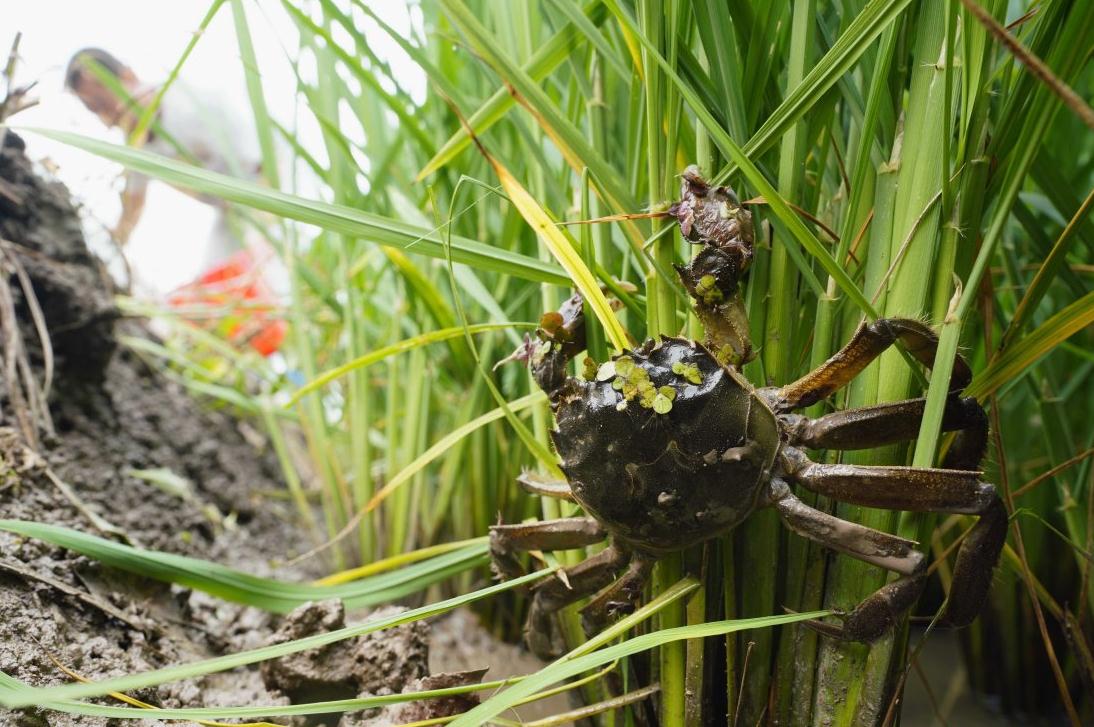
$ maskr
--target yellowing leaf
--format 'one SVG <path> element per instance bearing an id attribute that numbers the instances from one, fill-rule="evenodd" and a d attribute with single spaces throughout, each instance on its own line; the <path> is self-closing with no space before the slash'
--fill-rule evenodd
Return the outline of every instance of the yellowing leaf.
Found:
<path id="1" fill-rule="evenodd" d="M 482 426 L 505 416 L 504 410 L 499 407 L 488 412 L 455 429 L 442 438 L 397 474 L 382 488 L 375 494 L 365 507 L 358 512 L 335 538 L 339 538 L 351 531 L 362 518 L 377 507 L 395 490 L 410 479 L 422 469 L 469 434 Z M 515 413 L 545 401 L 546 395 L 538 391 L 509 403 L 509 410 Z"/>
<path id="2" fill-rule="evenodd" d="M 1094 292 L 1091 292 L 1053 315 L 1036 329 L 1017 342 L 1007 348 L 982 371 L 976 375 L 971 385 L 966 390 L 964 394 L 984 400 L 1001 387 L 1020 376 L 1025 370 L 1063 341 L 1094 323 Z"/>
<path id="3" fill-rule="evenodd" d="M 264 721 L 257 722 L 233 723 L 205 720 L 195 720 L 196 723 L 207 727 L 280 727 L 276 724 Z M 141 709 L 155 711 L 160 711 L 159 707 L 135 698 L 121 692 L 112 691 L 107 694 L 117 700 Z M 46 655 L 60 671 L 79 682 L 87 684 L 93 683 L 89 679 L 67 667 L 50 654 Z"/>
<path id="4" fill-rule="evenodd" d="M 510 328 L 533 328 L 534 324 L 523 322 L 473 324 L 467 327 L 457 326 L 427 332 L 372 351 L 323 373 L 294 392 L 286 407 L 294 406 L 306 395 L 351 372 L 371 365 L 392 356 L 421 346 L 465 336 L 468 333 L 477 333 Z"/>
<path id="5" fill-rule="evenodd" d="M 540 205 L 500 162 L 488 156 L 503 188 L 526 222 L 533 228 L 555 258 L 569 274 L 575 285 L 602 325 L 608 338 L 617 350 L 622 350 L 628 345 L 628 336 L 615 315 L 594 276 L 582 260 L 568 234 L 557 225 Z"/>

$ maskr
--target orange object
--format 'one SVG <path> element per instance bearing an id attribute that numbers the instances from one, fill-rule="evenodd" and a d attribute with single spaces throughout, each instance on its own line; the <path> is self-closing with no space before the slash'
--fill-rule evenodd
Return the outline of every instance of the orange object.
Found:
<path id="1" fill-rule="evenodd" d="M 282 343 L 287 331 L 286 321 L 272 314 L 276 309 L 275 297 L 262 278 L 261 263 L 251 251 L 244 250 L 236 253 L 207 271 L 194 281 L 173 291 L 168 298 L 168 304 L 173 308 L 180 309 L 193 308 L 182 314 L 200 325 L 204 320 L 208 327 L 219 331 L 230 341 L 237 344 L 246 343 L 263 356 L 268 356 L 277 351 Z"/>

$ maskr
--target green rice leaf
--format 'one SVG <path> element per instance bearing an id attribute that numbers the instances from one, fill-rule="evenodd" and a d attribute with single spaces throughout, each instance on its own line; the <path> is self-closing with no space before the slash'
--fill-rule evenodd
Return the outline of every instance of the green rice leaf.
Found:
<path id="1" fill-rule="evenodd" d="M 620 352 L 629 346 L 629 338 L 600 288 L 595 277 L 585 264 L 578 252 L 576 243 L 568 233 L 557 225 L 535 199 L 499 161 L 489 158 L 504 189 L 527 223 L 533 228 L 552 254 L 571 275 L 574 285 L 581 293 L 586 303 L 594 312 L 610 342 Z"/>
<path id="2" fill-rule="evenodd" d="M 633 19 L 613 0 L 608 0 L 608 4 L 622 24 L 626 25 L 642 43 L 650 57 L 654 59 L 672 82 L 710 136 L 715 145 L 738 167 L 755 190 L 764 197 L 772 211 L 798 243 L 817 260 L 843 293 L 866 314 L 873 318 L 877 318 L 877 311 L 839 263 L 834 259 L 762 173 L 745 152 L 720 125 L 695 92 L 677 73 L 645 36 L 638 32 Z M 821 296 L 826 295 L 802 258 L 795 258 L 805 279 L 810 280 Z"/>
<path id="3" fill-rule="evenodd" d="M 366 507 L 366 512 L 375 509 L 384 500 L 421 470 L 472 432 L 491 422 L 506 416 L 505 408 L 498 407 L 452 430 L 393 477 L 375 494 Z M 546 395 L 539 390 L 508 404 L 509 413 L 515 413 L 546 401 Z"/>
<path id="4" fill-rule="evenodd" d="M 738 631 L 783 625 L 826 616 L 828 611 L 815 612 L 716 622 L 667 629 L 635 637 L 618 644 L 566 661 L 559 660 L 458 717 L 450 723 L 452 727 L 475 727 L 504 712 L 525 697 L 553 684 L 602 665 L 657 647 L 684 640 L 720 636 Z"/>
<path id="5" fill-rule="evenodd" d="M 467 330 L 462 325 L 428 332 L 375 350 L 323 373 L 297 390 L 286 406 L 292 407 L 304 396 L 353 371 L 370 366 L 389 357 L 424 345 L 453 339 L 464 336 L 467 331 L 475 333 L 516 328 L 536 328 L 536 323 L 489 323 L 470 325 Z"/>
<path id="6" fill-rule="evenodd" d="M 312 200 L 271 189 L 255 183 L 231 177 L 141 150 L 112 144 L 69 132 L 38 128 L 24 128 L 29 131 L 84 150 L 179 187 L 210 195 L 297 221 L 316 225 L 327 230 L 379 244 L 443 259 L 445 255 L 438 232 L 359 210 L 351 207 Z M 458 236 L 451 236 L 453 260 L 479 269 L 508 274 L 534 281 L 569 286 L 569 278 L 556 266 L 544 261 Z"/>
<path id="7" fill-rule="evenodd" d="M 511 94 L 518 97 L 532 114 L 539 125 L 551 138 L 576 175 L 588 167 L 598 192 L 602 195 L 616 213 L 633 213 L 639 209 L 637 200 L 622 177 L 607 160 L 588 140 L 581 130 L 565 116 L 544 90 L 505 53 L 501 51 L 501 44 L 479 21 L 474 12 L 461 0 L 440 0 L 453 20 L 468 37 L 472 45 L 487 61 L 511 88 Z M 623 227 L 633 245 L 641 245 L 641 240 L 633 221 L 625 221 Z"/>
<path id="8" fill-rule="evenodd" d="M 10 708 L 30 706 L 103 695 L 113 692 L 125 692 L 175 681 L 223 671 L 324 646 L 347 639 L 438 615 L 462 606 L 529 583 L 550 574 L 552 569 L 543 569 L 533 573 L 466 594 L 382 618 L 280 644 L 262 647 L 186 664 L 94 682 L 43 688 L 32 688 L 16 691 L 9 689 L 0 690 L 0 704 Z"/>
<path id="9" fill-rule="evenodd" d="M 537 50 L 535 54 L 520 70 L 534 81 L 540 82 L 568 58 L 578 37 L 578 31 L 573 25 L 569 24 L 562 28 Z M 483 105 L 468 118 L 468 125 L 477 134 L 482 134 L 501 119 L 516 103 L 507 88 L 501 88 L 496 91 Z M 447 164 L 472 143 L 466 128 L 462 127 L 445 142 L 436 154 L 416 176 L 421 181 Z M 607 16 L 599 0 L 594 0 L 584 5 L 583 12 L 595 26 Z M 433 66 L 422 66 L 427 72 Z"/>
<path id="10" fill-rule="evenodd" d="M 965 394 L 984 400 L 1001 387 L 1014 380 L 1058 345 L 1080 331 L 1094 324 L 1094 292 L 1091 292 L 1056 313 L 1030 333 L 1006 349 L 982 371 L 976 375 Z"/>
<path id="11" fill-rule="evenodd" d="M 399 569 L 338 586 L 323 586 L 295 583 L 260 577 L 196 558 L 132 547 L 60 526 L 17 520 L 0 520 L 0 529 L 45 541 L 87 556 L 107 565 L 143 576 L 200 590 L 223 599 L 279 613 L 286 613 L 308 601 L 340 598 L 349 607 L 364 607 L 392 601 L 423 589 L 452 575 L 483 565 L 488 554 L 485 544 L 480 543 Z"/>
<path id="12" fill-rule="evenodd" d="M 295 704 L 274 704 L 239 706 L 183 708 L 157 708 L 153 710 L 95 704 L 74 700 L 57 700 L 39 705 L 44 708 L 70 714 L 120 719 L 198 720 L 250 718 L 340 713 L 380 707 L 390 704 L 497 689 L 520 679 L 517 677 L 505 680 L 498 680 L 471 685 L 413 692 Z M 0 694 L 19 694 L 35 689 L 0 671 Z"/>

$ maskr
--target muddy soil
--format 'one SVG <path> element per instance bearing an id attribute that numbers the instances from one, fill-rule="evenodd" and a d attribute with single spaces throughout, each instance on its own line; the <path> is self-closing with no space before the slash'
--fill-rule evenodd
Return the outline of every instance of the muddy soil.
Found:
<path id="1" fill-rule="evenodd" d="M 272 455 L 259 450 L 238 421 L 194 402 L 182 388 L 118 342 L 121 335 L 151 336 L 141 322 L 119 318 L 111 281 L 85 244 L 77 211 L 63 185 L 44 179 L 27 158 L 22 138 L 8 132 L 0 154 L 0 518 L 53 523 L 155 549 L 209 559 L 261 575 L 306 578 L 313 574 L 276 569 L 278 563 L 307 548 L 286 507 L 258 495 L 281 487 Z M 226 653 L 333 627 L 344 618 L 340 607 L 318 606 L 285 620 L 184 589 L 128 575 L 41 542 L 0 531 L 0 671 L 35 686 L 69 682 L 53 660 L 93 680 Z M 140 691 L 131 696 L 166 707 L 230 704 L 281 704 L 297 699 L 395 692 L 479 678 L 482 674 L 429 676 L 429 626 L 423 625 L 394 630 L 389 637 L 341 644 L 326 654 L 299 655 L 295 660 Z M 470 655 L 466 638 L 477 629 L 464 614 L 455 633 L 448 622 L 439 626 L 442 647 L 433 660 L 454 671 L 502 662 L 510 666 L 489 678 L 537 668 L 513 648 L 480 638 L 478 651 Z M 32 710 L 0 711 L 0 725 L 106 725 L 113 721 Z M 184 500 L 133 475 L 131 471 L 164 468 L 192 482 L 193 497 Z M 424 712 L 423 705 L 341 717 L 343 725 L 381 724 Z M 299 724 L 339 724 L 340 715 L 330 715 Z M 40 339 L 43 326 L 50 333 L 48 346 Z M 384 678 L 368 683 L 365 672 Z"/>
<path id="2" fill-rule="evenodd" d="M 111 282 L 85 244 L 79 218 L 63 185 L 42 179 L 27 159 L 21 138 L 8 132 L 0 150 L 0 321 L 3 325 L 3 372 L 0 376 L 0 517 L 60 524 L 100 535 L 123 536 L 139 546 L 210 559 L 257 573 L 271 573 L 273 561 L 300 547 L 284 514 L 254 493 L 279 487 L 274 461 L 248 443 L 235 420 L 209 411 L 118 342 L 119 335 L 147 335 L 140 322 L 120 320 Z M 90 678 L 144 670 L 253 645 L 270 632 L 270 617 L 258 611 L 220 603 L 202 595 L 124 574 L 52 546 L 0 533 L 0 669 L 31 685 L 68 682 L 51 658 Z M 205 697 L 224 694 L 224 700 L 283 701 L 285 697 L 267 692 L 256 673 L 211 679 Z M 193 483 L 193 497 L 186 501 L 130 474 L 134 470 L 165 468 Z M 195 704 L 207 685 L 182 684 L 134 695 L 164 706 Z M 0 715 L 3 724 L 103 724 L 104 720 L 31 712 Z M 41 343 L 35 308 L 49 335 L 49 348 Z"/>

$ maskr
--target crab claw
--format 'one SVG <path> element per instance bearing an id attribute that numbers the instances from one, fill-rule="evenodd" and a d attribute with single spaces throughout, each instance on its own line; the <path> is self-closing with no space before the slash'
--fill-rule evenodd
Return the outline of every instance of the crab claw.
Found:
<path id="1" fill-rule="evenodd" d="M 845 634 L 844 627 L 840 625 L 834 625 L 818 619 L 810 619 L 801 622 L 802 625 L 824 636 L 843 641 L 848 641 L 852 640 Z"/>
<path id="2" fill-rule="evenodd" d="M 750 253 L 753 242 L 753 232 L 750 212 L 742 207 L 736 194 L 729 187 L 723 186 L 714 187 L 702 178 L 698 167 L 691 165 L 682 174 L 681 199 L 669 208 L 668 213 L 678 221 L 682 236 L 690 242 L 709 245 L 727 250 L 743 248 Z"/>
<path id="3" fill-rule="evenodd" d="M 851 612 L 839 610 L 833 612 L 831 616 L 842 623 L 838 625 L 816 619 L 810 619 L 800 623 L 818 633 L 838 640 L 863 643 L 872 643 L 891 631 L 894 624 L 891 614 L 886 613 L 887 609 L 883 603 L 867 600 Z"/>
<path id="4" fill-rule="evenodd" d="M 846 634 L 843 626 L 834 624 L 818 619 L 807 619 L 798 623 L 822 635 L 842 641 L 852 640 Z M 843 622 L 846 619 L 847 613 L 836 609 L 831 616 Z M 788 614 L 797 614 L 799 612 L 785 606 L 781 609 Z"/>
<path id="5" fill-rule="evenodd" d="M 547 633 L 531 629 L 526 629 L 524 635 L 526 644 L 531 652 L 544 661 L 553 661 L 565 652 L 565 644 L 560 635 L 555 634 L 553 628 Z"/>

